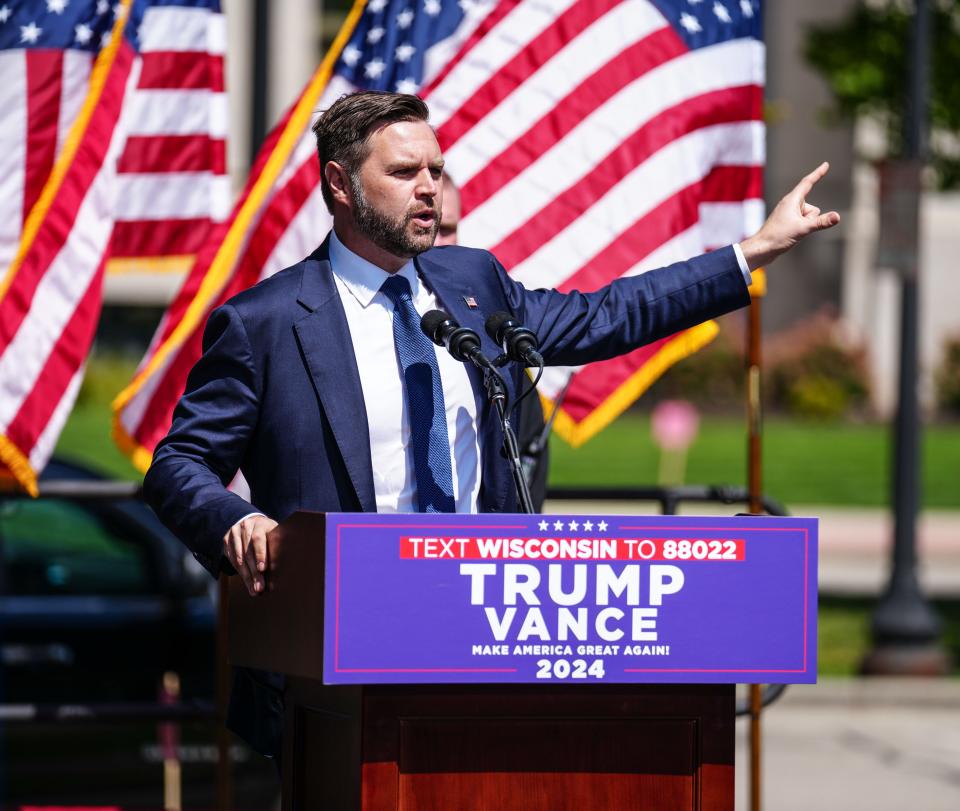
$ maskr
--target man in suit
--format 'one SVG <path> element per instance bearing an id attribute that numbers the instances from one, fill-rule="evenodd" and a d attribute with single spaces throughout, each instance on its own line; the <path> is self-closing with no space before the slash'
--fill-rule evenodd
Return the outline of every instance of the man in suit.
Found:
<path id="1" fill-rule="evenodd" d="M 517 510 L 511 474 L 500 454 L 501 428 L 476 372 L 425 340 L 417 322 L 423 313 L 439 307 L 480 334 L 485 355 L 499 352 L 482 329 L 486 314 L 507 310 L 538 335 L 546 363 L 572 365 L 608 358 L 747 304 L 750 270 L 770 262 L 807 234 L 839 223 L 837 213 L 822 214 L 804 198 L 827 169 L 825 163 L 787 195 L 758 233 L 738 245 L 611 284 L 589 294 L 523 289 L 488 252 L 453 246 L 432 249 L 441 218 L 443 158 L 423 102 L 413 96 L 365 91 L 337 100 L 315 124 L 323 193 L 334 220 L 333 230 L 310 257 L 231 299 L 209 316 L 203 354 L 191 373 L 168 435 L 158 446 L 144 482 L 144 494 L 159 515 L 213 574 L 235 568 L 252 596 L 264 592 L 267 563 L 266 533 L 295 510 L 508 512 Z M 278 752 L 282 682 L 269 674 L 240 673 L 232 696 L 231 727 L 266 754 Z M 250 485 L 250 503 L 226 489 L 239 468 Z M 511 399 L 519 392 L 521 369 L 506 375 Z"/>

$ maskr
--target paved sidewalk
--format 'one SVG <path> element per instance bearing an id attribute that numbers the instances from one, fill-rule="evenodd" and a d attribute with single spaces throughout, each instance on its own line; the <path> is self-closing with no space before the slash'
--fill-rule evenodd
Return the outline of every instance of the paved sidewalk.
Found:
<path id="1" fill-rule="evenodd" d="M 819 685 L 791 686 L 781 700 L 767 709 L 763 717 L 763 808 L 767 811 L 801 811 L 839 809 L 870 809 L 874 811 L 954 811 L 960 807 L 960 680 L 851 679 L 822 681 Z M 740 719 L 737 725 L 737 810 L 745 811 L 749 808 L 748 720 Z"/>

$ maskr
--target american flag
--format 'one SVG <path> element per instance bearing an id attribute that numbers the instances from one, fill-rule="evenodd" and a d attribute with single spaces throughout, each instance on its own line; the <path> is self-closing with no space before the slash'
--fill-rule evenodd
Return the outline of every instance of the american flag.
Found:
<path id="1" fill-rule="evenodd" d="M 220 239 L 206 247 L 137 377 L 117 401 L 116 437 L 143 469 L 149 464 L 151 450 L 168 429 L 176 399 L 199 352 L 202 326 L 210 310 L 241 290 L 310 254 L 331 222 L 321 198 L 310 117 L 344 93 L 363 87 L 417 93 L 428 102 L 450 176 L 462 190 L 461 244 L 491 249 L 518 280 L 529 286 L 592 289 L 614 280 L 737 241 L 761 224 L 764 135 L 761 114 L 764 63 L 760 2 L 753 0 L 370 0 L 355 5 L 330 53 L 297 103 L 267 141 L 243 195 Z M 705 344 L 716 332 L 708 323 L 618 359 L 581 368 L 548 370 L 541 387 L 554 395 L 573 373 L 573 380 L 555 427 L 572 442 L 580 443 L 608 423 L 674 361 Z"/>
<path id="2" fill-rule="evenodd" d="M 220 4 L 211 0 L 127 0 L 113 4 L 100 0 L 35 0 L 0 4 L 0 102 L 4 111 L 0 135 L 0 416 L 0 469 L 33 491 L 37 472 L 45 465 L 74 402 L 100 312 L 103 275 L 110 255 L 111 239 L 123 245 L 123 258 L 159 254 L 154 237 L 134 236 L 152 228 L 171 240 L 176 230 L 164 227 L 175 215 L 180 222 L 187 212 L 194 227 L 202 226 L 225 208 L 214 178 L 221 166 L 209 157 L 223 150 L 210 135 L 224 127 L 213 113 L 212 95 L 222 90 L 222 36 L 215 35 Z M 208 155 L 200 157 L 191 143 L 198 139 Z M 189 92 L 203 94 L 199 104 L 188 104 Z"/>

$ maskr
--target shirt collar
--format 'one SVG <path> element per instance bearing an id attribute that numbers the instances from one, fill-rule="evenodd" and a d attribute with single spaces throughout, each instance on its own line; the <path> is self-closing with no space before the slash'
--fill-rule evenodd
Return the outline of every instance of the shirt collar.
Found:
<path id="1" fill-rule="evenodd" d="M 386 279 L 393 275 L 364 259 L 345 246 L 338 238 L 335 231 L 331 230 L 329 250 L 329 256 L 332 270 L 364 309 L 373 301 Z M 415 301 L 420 291 L 420 282 L 411 259 L 396 272 L 406 278 L 410 284 L 413 298 Z"/>

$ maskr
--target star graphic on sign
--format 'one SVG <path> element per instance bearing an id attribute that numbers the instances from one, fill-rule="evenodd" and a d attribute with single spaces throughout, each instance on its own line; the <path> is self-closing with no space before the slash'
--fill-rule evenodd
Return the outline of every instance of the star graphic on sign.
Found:
<path id="1" fill-rule="evenodd" d="M 571 520 L 568 524 L 568 529 L 572 531 L 578 530 L 579 528 L 579 524 L 576 520 Z"/>
<path id="2" fill-rule="evenodd" d="M 382 75 L 386 67 L 385 63 L 381 60 L 377 58 L 367 62 L 364 68 L 364 73 L 367 78 L 376 80 Z"/>
<path id="3" fill-rule="evenodd" d="M 375 13 L 379 13 L 387 6 L 388 0 L 369 0 L 367 7 L 370 12 Z"/>
<path id="4" fill-rule="evenodd" d="M 559 531 L 563 529 L 563 525 L 562 521 L 558 520 L 554 522 L 554 530 Z"/>
<path id="5" fill-rule="evenodd" d="M 47 10 L 52 13 L 62 14 L 68 4 L 68 0 L 47 0 Z"/>
<path id="6" fill-rule="evenodd" d="M 704 1 L 702 0 L 688 0 L 689 4 L 693 5 L 697 5 Z"/>
<path id="7" fill-rule="evenodd" d="M 3 5 L 5 6 L 0 7 L 0 23 L 6 23 L 11 15 L 11 10 L 7 5 Z"/>
<path id="8" fill-rule="evenodd" d="M 395 49 L 395 56 L 397 60 L 402 63 L 406 63 L 415 54 L 417 49 L 409 43 L 403 43 Z"/>
<path id="9" fill-rule="evenodd" d="M 82 45 L 89 43 L 93 35 L 93 30 L 87 24 L 79 24 L 75 26 L 75 38 L 78 43 Z"/>
<path id="10" fill-rule="evenodd" d="M 21 26 L 21 42 L 33 44 L 37 42 L 42 31 L 34 22 L 30 22 L 27 26 Z"/>
<path id="11" fill-rule="evenodd" d="M 597 526 L 599 531 L 603 532 L 606 531 L 608 525 L 606 521 L 601 520 L 598 524 Z"/>
<path id="12" fill-rule="evenodd" d="M 546 531 L 548 528 L 548 522 L 544 520 L 541 520 L 538 525 L 539 530 L 542 531 Z"/>
<path id="13" fill-rule="evenodd" d="M 410 27 L 414 20 L 415 14 L 411 9 L 406 9 L 397 15 L 396 21 L 399 28 L 404 30 Z"/>
<path id="14" fill-rule="evenodd" d="M 732 20 L 728 8 L 718 1 L 713 4 L 713 11 L 716 17 L 723 23 L 730 23 Z"/>
<path id="15" fill-rule="evenodd" d="M 101 16 L 107 13 L 109 9 L 109 4 L 108 0 L 98 0 L 96 8 L 96 13 Z"/>
<path id="16" fill-rule="evenodd" d="M 408 77 L 397 82 L 396 85 L 396 92 L 406 94 L 415 95 L 419 87 L 417 83 L 414 79 Z"/>
<path id="17" fill-rule="evenodd" d="M 358 62 L 363 52 L 356 46 L 352 44 L 347 45 L 342 54 L 343 62 L 350 67 L 354 67 Z"/>
<path id="18" fill-rule="evenodd" d="M 126 7 L 121 3 L 114 3 L 113 9 L 114 17 L 118 19 L 126 14 Z"/>
<path id="19" fill-rule="evenodd" d="M 369 30 L 367 34 L 367 41 L 372 44 L 378 43 L 383 37 L 385 33 L 385 29 L 382 27 L 374 27 Z"/>
<path id="20" fill-rule="evenodd" d="M 424 5 L 424 12 L 430 16 L 435 16 L 439 15 L 442 9 L 441 4 L 438 0 L 425 0 Z"/>
<path id="21" fill-rule="evenodd" d="M 592 521 L 588 520 L 583 523 L 583 529 L 586 531 L 592 531 L 593 527 L 594 526 Z"/>
<path id="22" fill-rule="evenodd" d="M 108 46 L 111 40 L 112 31 L 108 30 L 101 33 L 100 43 L 100 47 L 104 48 Z"/>
<path id="23" fill-rule="evenodd" d="M 741 11 L 744 17 L 751 18 L 754 16 L 754 12 L 752 4 L 749 0 L 740 0 L 740 5 Z"/>
<path id="24" fill-rule="evenodd" d="M 680 24 L 690 33 L 697 33 L 703 30 L 697 18 L 685 12 L 680 14 Z"/>

